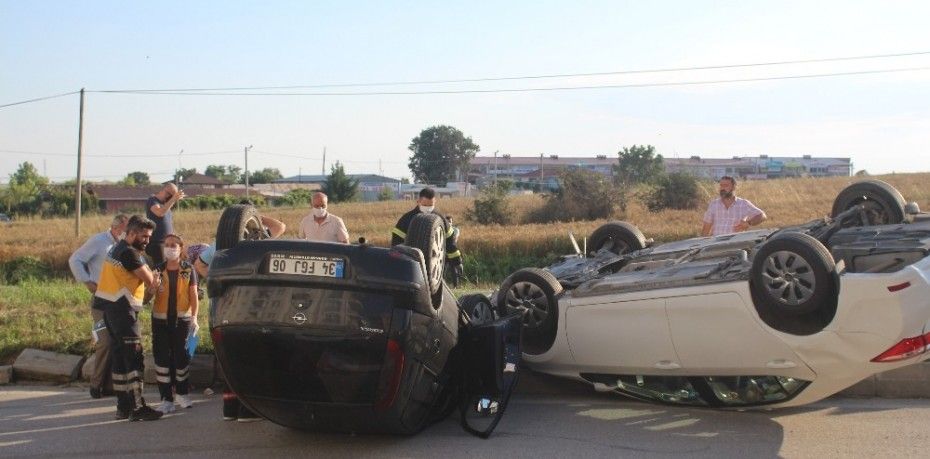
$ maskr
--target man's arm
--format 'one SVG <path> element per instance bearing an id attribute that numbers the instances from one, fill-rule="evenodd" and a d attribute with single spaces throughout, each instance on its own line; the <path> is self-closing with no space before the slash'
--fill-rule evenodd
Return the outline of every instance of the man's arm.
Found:
<path id="1" fill-rule="evenodd" d="M 70 269 L 76 281 L 83 283 L 91 293 L 95 292 L 97 279 L 91 279 L 89 268 L 89 264 L 95 256 L 99 256 L 97 249 L 93 243 L 94 237 L 87 241 L 70 256 L 68 261 Z"/>
<path id="2" fill-rule="evenodd" d="M 181 199 L 184 195 L 183 191 L 179 191 L 174 194 L 170 199 L 163 204 L 158 203 L 154 204 L 150 207 L 150 211 L 154 214 L 159 217 L 164 217 L 172 208 L 177 201 Z"/>
<path id="3" fill-rule="evenodd" d="M 338 224 L 337 229 L 337 238 L 338 242 L 347 243 L 349 242 L 349 234 L 343 220 L 340 217 L 337 221 Z"/>
<path id="4" fill-rule="evenodd" d="M 138 268 L 137 268 L 132 271 L 135 276 L 141 280 L 142 280 L 146 287 L 153 290 L 159 286 L 160 282 L 160 277 L 155 275 L 155 274 L 148 266 L 144 264 Z"/>
<path id="5" fill-rule="evenodd" d="M 713 225 L 712 223 L 704 222 L 703 225 L 701 232 L 701 235 L 707 237 L 705 236 L 710 236 L 712 227 Z"/>
<path id="6" fill-rule="evenodd" d="M 261 215 L 261 221 L 262 225 L 266 227 L 268 230 L 271 238 L 276 238 L 284 233 L 286 229 L 286 225 L 281 221 L 267 216 Z"/>

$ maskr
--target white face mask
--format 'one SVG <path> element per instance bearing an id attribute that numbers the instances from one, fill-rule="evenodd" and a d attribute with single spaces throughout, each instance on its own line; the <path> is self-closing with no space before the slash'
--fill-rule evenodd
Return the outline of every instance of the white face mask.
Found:
<path id="1" fill-rule="evenodd" d="M 124 240 L 126 236 L 126 232 L 124 231 L 118 234 L 120 235 L 117 236 L 117 240 L 120 241 Z"/>
<path id="2" fill-rule="evenodd" d="M 314 217 L 318 218 L 322 218 L 326 217 L 328 213 L 326 208 L 318 208 L 314 207 L 312 210 Z"/>
<path id="3" fill-rule="evenodd" d="M 432 213 L 435 208 L 435 206 L 427 206 L 419 205 L 419 210 L 423 213 Z"/>
<path id="4" fill-rule="evenodd" d="M 177 260 L 180 256 L 180 251 L 181 251 L 180 247 L 176 247 L 172 248 L 167 247 L 163 249 L 164 257 L 169 260 Z"/>

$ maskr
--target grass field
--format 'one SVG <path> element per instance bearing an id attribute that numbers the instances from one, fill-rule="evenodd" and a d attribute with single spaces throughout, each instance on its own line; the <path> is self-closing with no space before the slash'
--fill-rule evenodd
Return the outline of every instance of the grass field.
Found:
<path id="1" fill-rule="evenodd" d="M 89 351 L 90 319 L 88 309 L 89 295 L 84 288 L 67 279 L 67 258 L 87 237 L 107 227 L 110 216 L 89 216 L 83 220 L 81 237 L 74 238 L 72 219 L 19 220 L 10 227 L 0 227 L 0 262 L 24 255 L 37 256 L 51 265 L 59 278 L 48 282 L 29 282 L 14 286 L 0 285 L 0 363 L 7 361 L 23 348 L 30 347 L 81 354 Z M 462 231 L 460 246 L 465 256 L 466 274 L 482 288 L 489 289 L 518 267 L 541 264 L 571 250 L 567 235 L 570 230 L 581 240 L 607 220 L 526 225 L 482 226 L 466 221 L 464 217 L 473 200 L 466 198 L 441 199 L 437 206 L 441 212 L 454 216 Z M 854 178 L 799 179 L 740 182 L 737 194 L 750 200 L 767 212 L 769 219 L 763 226 L 782 226 L 800 223 L 828 214 L 837 193 Z M 413 207 L 412 201 L 332 204 L 329 211 L 345 219 L 352 241 L 362 236 L 375 245 L 388 245 L 390 230 L 400 215 Z M 698 236 L 703 208 L 685 211 L 650 212 L 634 201 L 624 216 L 615 216 L 637 225 L 645 235 L 660 242 Z M 221 211 L 180 211 L 175 215 L 176 229 L 190 242 L 211 242 Z M 888 175 L 877 177 L 892 184 L 910 201 L 916 201 L 922 209 L 930 210 L 930 173 Z M 285 237 L 295 237 L 298 222 L 309 211 L 305 208 L 270 208 L 264 210 L 289 225 Z M 517 219 L 542 205 L 543 197 L 522 196 L 509 200 Z M 206 307 L 202 307 L 200 351 L 208 352 L 212 345 L 206 332 Z M 702 183 L 702 191 L 709 201 L 716 193 L 715 183 Z M 143 329 L 148 329 L 146 314 Z"/>

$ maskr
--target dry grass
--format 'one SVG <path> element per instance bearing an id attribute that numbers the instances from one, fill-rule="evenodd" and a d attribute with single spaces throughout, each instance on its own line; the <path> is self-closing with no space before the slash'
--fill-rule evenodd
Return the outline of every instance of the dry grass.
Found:
<path id="1" fill-rule="evenodd" d="M 571 230 L 580 238 L 588 235 L 606 220 L 530 225 L 484 226 L 465 221 L 465 212 L 472 202 L 470 198 L 440 199 L 437 207 L 443 213 L 454 216 L 462 231 L 460 246 L 467 257 L 492 259 L 531 254 L 535 256 L 564 253 L 570 248 L 566 234 Z M 833 200 L 840 189 L 856 179 L 844 178 L 807 178 L 740 182 L 737 195 L 747 198 L 767 212 L 769 219 L 763 226 L 782 226 L 800 223 L 829 214 Z M 62 219 L 16 221 L 11 227 L 0 227 L 0 262 L 19 256 L 33 255 L 45 260 L 58 272 L 67 272 L 67 257 L 90 235 L 107 227 L 109 216 L 90 216 L 82 220 L 82 236 L 75 238 L 73 234 L 74 220 Z M 333 204 L 329 210 L 345 220 L 353 240 L 363 236 L 374 245 L 388 245 L 391 228 L 401 214 L 413 207 L 411 200 L 386 202 Z M 634 200 L 624 219 L 637 225 L 646 235 L 660 241 L 674 240 L 698 235 L 703 208 L 687 211 L 669 210 L 651 213 Z M 180 211 L 175 214 L 176 230 L 190 242 L 211 242 L 221 211 Z M 930 173 L 878 176 L 899 189 L 906 199 L 918 202 L 922 209 L 930 209 Z M 268 208 L 269 215 L 284 221 L 289 226 L 285 237 L 295 237 L 299 220 L 309 212 L 307 208 Z M 519 218 L 543 204 L 540 196 L 519 196 L 511 199 L 511 207 Z M 708 182 L 701 186 L 709 201 L 716 193 L 716 185 Z"/>

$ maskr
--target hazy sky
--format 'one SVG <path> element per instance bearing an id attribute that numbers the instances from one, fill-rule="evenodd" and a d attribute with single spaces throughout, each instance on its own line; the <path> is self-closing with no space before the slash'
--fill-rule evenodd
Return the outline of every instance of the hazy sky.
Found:
<path id="1" fill-rule="evenodd" d="M 424 128 L 441 123 L 456 126 L 481 146 L 481 154 L 588 156 L 616 153 L 623 146 L 652 143 L 664 156 L 803 155 L 852 157 L 854 168 L 871 172 L 930 171 L 930 70 L 684 86 L 649 86 L 653 84 L 813 75 L 930 67 L 930 1 L 753 1 L 377 2 L 340 1 L 251 2 L 0 1 L 0 104 L 79 90 L 265 87 L 471 79 L 648 70 L 908 53 L 928 53 L 902 57 L 686 71 L 415 85 L 349 86 L 247 92 L 327 93 L 448 91 L 639 85 L 647 86 L 553 91 L 393 95 L 165 95 L 89 92 L 86 97 L 84 175 L 91 179 L 119 179 L 132 170 L 150 171 L 155 179 L 164 179 L 177 168 L 243 163 L 242 147 L 252 144 L 248 168 L 278 167 L 284 175 L 321 173 L 323 148 L 329 164 L 340 159 L 349 173 L 380 173 L 395 177 L 409 176 L 407 144 Z M 76 167 L 78 95 L 0 108 L 0 180 L 5 181 L 18 164 L 28 160 L 55 180 L 73 179 Z"/>

